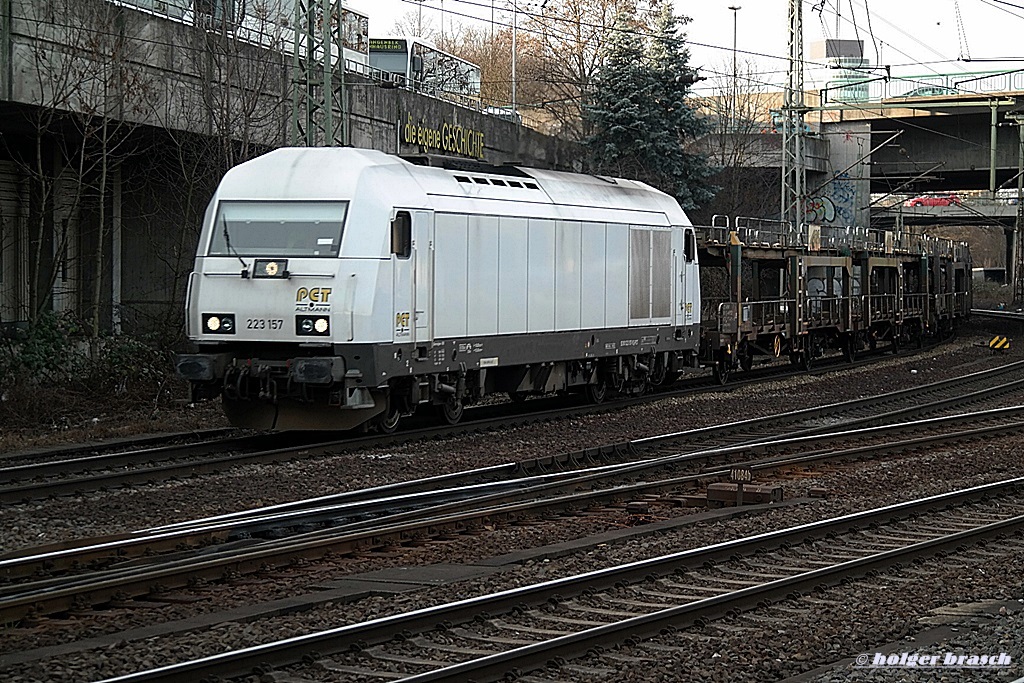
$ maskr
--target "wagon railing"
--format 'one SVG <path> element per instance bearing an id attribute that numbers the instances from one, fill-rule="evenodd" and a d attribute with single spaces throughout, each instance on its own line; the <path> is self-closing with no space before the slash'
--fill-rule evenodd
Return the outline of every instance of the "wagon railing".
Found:
<path id="1" fill-rule="evenodd" d="M 825 327 L 843 324 L 850 306 L 849 297 L 809 297 L 804 302 L 803 316 L 806 323 L 812 327 Z"/>
<path id="2" fill-rule="evenodd" d="M 897 303 L 898 305 L 897 295 L 893 294 L 878 294 L 865 296 L 867 303 L 868 321 L 873 322 L 883 320 L 895 320 L 898 312 Z"/>
<path id="3" fill-rule="evenodd" d="M 788 320 L 787 316 L 796 304 L 795 300 L 789 299 L 750 301 L 740 303 L 741 323 L 745 328 L 760 331 L 776 331 L 784 327 Z"/>
<path id="4" fill-rule="evenodd" d="M 921 293 L 912 293 L 910 294 L 905 294 L 903 298 L 903 313 L 904 317 L 923 317 L 927 302 L 927 294 Z"/>

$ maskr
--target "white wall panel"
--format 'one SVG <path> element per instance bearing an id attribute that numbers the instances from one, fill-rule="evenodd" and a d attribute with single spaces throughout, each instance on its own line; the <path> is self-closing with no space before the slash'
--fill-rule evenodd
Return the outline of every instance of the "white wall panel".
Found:
<path id="1" fill-rule="evenodd" d="M 435 214 L 434 285 L 434 332 L 436 337 L 441 338 L 463 336 L 467 335 L 467 273 L 468 219 L 465 215 Z"/>
<path id="2" fill-rule="evenodd" d="M 555 325 L 557 330 L 580 330 L 581 312 L 581 223 L 573 221 L 558 221 L 556 225 L 555 300 Z"/>
<path id="3" fill-rule="evenodd" d="M 467 330 L 469 335 L 492 335 L 498 333 L 499 279 L 498 265 L 499 247 L 498 218 L 491 216 L 473 216 L 469 218 L 468 235 L 468 267 L 467 290 L 468 311 Z"/>
<path id="4" fill-rule="evenodd" d="M 625 224 L 608 224 L 606 230 L 606 293 L 605 306 L 607 327 L 626 327 L 628 323 L 628 289 L 629 281 L 628 264 L 629 242 L 629 226 Z"/>
<path id="5" fill-rule="evenodd" d="M 501 334 L 524 333 L 528 330 L 527 319 L 528 268 L 528 223 L 526 219 L 520 218 L 500 217 L 499 222 L 498 297 L 498 329 Z"/>
<path id="6" fill-rule="evenodd" d="M 553 331 L 555 322 L 555 307 L 553 293 L 555 286 L 555 221 L 544 219 L 529 219 L 527 320 L 529 332 Z"/>
<path id="7" fill-rule="evenodd" d="M 603 327 L 605 323 L 606 274 L 605 269 L 606 229 L 604 224 L 594 223 L 584 223 L 582 225 L 581 264 L 581 328 L 586 329 Z"/>

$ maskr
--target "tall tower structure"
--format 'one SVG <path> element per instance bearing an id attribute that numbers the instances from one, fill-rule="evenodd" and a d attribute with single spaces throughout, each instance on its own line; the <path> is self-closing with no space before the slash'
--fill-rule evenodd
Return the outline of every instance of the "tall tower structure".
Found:
<path id="1" fill-rule="evenodd" d="M 346 133 L 346 113 L 345 62 L 342 35 L 343 8 L 340 0 L 295 0 L 295 33 L 292 74 L 293 105 L 290 144 L 297 146 L 334 146 L 347 144 Z M 335 72 L 338 76 L 338 91 L 335 90 Z"/>
<path id="2" fill-rule="evenodd" d="M 804 159 L 804 118 L 806 111 L 804 96 L 804 63 L 802 9 L 802 0 L 788 0 L 789 29 L 788 38 L 789 55 L 788 60 L 788 76 L 782 111 L 782 135 L 783 139 L 781 217 L 782 221 L 798 226 L 803 219 L 806 190 L 806 169 Z"/>

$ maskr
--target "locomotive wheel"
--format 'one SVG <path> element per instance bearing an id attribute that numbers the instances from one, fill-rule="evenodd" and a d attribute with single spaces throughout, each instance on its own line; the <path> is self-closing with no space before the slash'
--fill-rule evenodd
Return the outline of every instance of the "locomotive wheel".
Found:
<path id="1" fill-rule="evenodd" d="M 664 363 L 659 360 L 653 363 L 653 368 L 649 378 L 650 385 L 655 386 L 661 386 L 667 383 L 667 379 L 668 373 Z"/>
<path id="2" fill-rule="evenodd" d="M 376 420 L 375 426 L 380 433 L 386 434 L 390 434 L 395 432 L 399 424 L 402 415 L 400 410 L 394 407 L 389 406 L 387 410 L 379 416 Z"/>
<path id="3" fill-rule="evenodd" d="M 454 425 L 461 421 L 464 411 L 464 405 L 461 400 L 453 398 L 440 405 L 440 411 L 443 418 L 447 424 Z"/>
<path id="4" fill-rule="evenodd" d="M 587 399 L 590 403 L 597 404 L 603 403 L 607 397 L 608 388 L 606 383 L 602 380 L 595 384 L 587 384 L 585 387 L 585 394 Z"/>

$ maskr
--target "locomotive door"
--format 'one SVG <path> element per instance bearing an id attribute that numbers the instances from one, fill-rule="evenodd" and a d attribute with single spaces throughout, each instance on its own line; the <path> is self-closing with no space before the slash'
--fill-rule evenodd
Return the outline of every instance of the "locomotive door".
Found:
<path id="1" fill-rule="evenodd" d="M 430 305 L 431 250 L 432 246 L 431 234 L 433 213 L 429 211 L 400 209 L 395 212 L 391 230 L 393 281 L 393 342 L 421 344 L 432 339 Z"/>
<path id="2" fill-rule="evenodd" d="M 678 326 L 689 326 L 700 322 L 700 292 L 699 271 L 697 259 L 697 245 L 695 233 L 691 228 L 681 231 L 682 248 L 675 253 L 682 255 L 679 271 L 680 290 L 679 307 L 674 324 Z"/>

